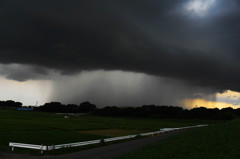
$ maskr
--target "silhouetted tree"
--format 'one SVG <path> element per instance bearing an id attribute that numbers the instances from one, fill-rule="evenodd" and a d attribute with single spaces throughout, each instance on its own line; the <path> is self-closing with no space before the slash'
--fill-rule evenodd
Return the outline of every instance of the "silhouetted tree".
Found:
<path id="1" fill-rule="evenodd" d="M 79 112 L 87 113 L 94 112 L 96 109 L 96 105 L 89 102 L 84 102 L 79 105 L 79 110 L 78 108 Z"/>
<path id="2" fill-rule="evenodd" d="M 8 101 L 0 101 L 0 107 L 4 107 L 8 108 L 6 107 L 13 108 L 18 108 L 22 107 L 22 103 L 21 102 L 17 102 L 10 100 L 6 100 Z"/>

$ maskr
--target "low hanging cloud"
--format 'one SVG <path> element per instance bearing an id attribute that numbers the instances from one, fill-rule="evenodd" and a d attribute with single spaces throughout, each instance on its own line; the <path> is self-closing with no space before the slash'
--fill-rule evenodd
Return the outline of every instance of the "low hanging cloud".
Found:
<path id="1" fill-rule="evenodd" d="M 21 0 L 2 0 L 0 4 L 0 19 L 1 23 L 0 30 L 0 63 L 6 65 L 13 64 L 18 64 L 22 69 L 26 65 L 30 67 L 21 71 L 11 68 L 2 67 L 0 73 L 5 75 L 9 78 L 21 81 L 31 79 L 37 79 L 49 74 L 49 70 L 55 70 L 60 72 L 65 75 L 69 75 L 78 73 L 82 71 L 101 70 L 119 70 L 144 73 L 147 74 L 178 79 L 197 86 L 211 87 L 217 91 L 231 89 L 231 90 L 240 91 L 240 87 L 238 83 L 240 81 L 239 46 L 240 22 L 240 11 L 239 1 L 235 0 L 218 0 L 211 4 L 212 5 L 204 16 L 200 16 L 190 10 L 186 10 L 186 6 L 197 0 L 170 0 L 166 1 L 152 0 L 105 0 L 101 1 L 95 0 L 53 0 L 49 1 L 43 0 Z M 36 66 L 38 68 L 44 68 L 44 71 L 35 70 Z M 198 0 L 200 4 L 206 2 L 203 0 Z"/>
<path id="2" fill-rule="evenodd" d="M 6 65 L 0 64 L 0 75 L 1 75 L 9 79 L 19 81 L 36 80 L 45 79 L 49 79 L 49 76 L 46 74 L 50 74 L 50 73 L 49 69 L 42 67 L 37 66 L 33 66 L 17 64 L 12 64 Z"/>

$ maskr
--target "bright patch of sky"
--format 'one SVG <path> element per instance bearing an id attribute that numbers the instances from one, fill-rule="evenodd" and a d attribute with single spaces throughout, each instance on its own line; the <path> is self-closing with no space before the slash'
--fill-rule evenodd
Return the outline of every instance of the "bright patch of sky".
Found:
<path id="1" fill-rule="evenodd" d="M 22 82 L 11 80 L 1 77 L 0 78 L 0 100 L 3 101 L 8 100 L 12 100 L 16 101 L 21 102 L 25 105 L 33 105 L 35 106 L 36 104 L 40 105 L 45 103 L 48 99 L 51 92 L 51 81 L 45 80 L 30 80 Z"/>
<path id="2" fill-rule="evenodd" d="M 227 91 L 223 93 L 217 93 L 211 97 L 215 96 L 215 98 L 209 98 L 209 96 L 204 96 L 203 94 L 195 96 L 195 98 L 187 98 L 181 101 L 180 103 L 186 108 L 190 109 L 196 107 L 203 107 L 212 108 L 216 108 L 223 109 L 221 108 L 231 107 L 235 109 L 238 108 L 240 108 L 240 93 L 228 90 L 229 91 Z"/>
<path id="3" fill-rule="evenodd" d="M 202 17 L 207 15 L 212 7 L 214 7 L 215 3 L 216 5 L 216 0 L 190 0 L 186 5 L 186 10 L 191 13 L 198 16 Z"/>

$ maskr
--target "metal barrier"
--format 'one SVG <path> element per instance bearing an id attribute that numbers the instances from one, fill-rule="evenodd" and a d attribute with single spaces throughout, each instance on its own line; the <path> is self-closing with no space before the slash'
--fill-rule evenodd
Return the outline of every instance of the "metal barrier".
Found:
<path id="1" fill-rule="evenodd" d="M 39 145 L 20 143 L 10 142 L 9 145 L 11 147 L 13 152 L 15 147 L 22 148 L 34 149 L 41 150 L 41 153 L 43 153 L 43 151 L 47 151 L 59 149 L 64 148 L 75 147 L 89 145 L 101 143 L 101 139 L 96 140 L 81 142 L 73 143 L 54 145 L 50 146 L 44 145 Z M 204 127 L 209 125 L 195 125 L 197 126 L 192 126 L 176 128 L 166 128 L 160 129 L 160 131 L 151 132 L 139 134 L 124 136 L 103 139 L 104 142 L 108 142 L 122 140 L 127 139 L 134 138 L 138 136 L 149 136 L 158 135 L 164 133 L 181 130 L 186 129 L 194 128 L 199 127 Z"/>
<path id="2" fill-rule="evenodd" d="M 101 142 L 101 140 L 91 140 L 93 141 L 80 142 L 74 143 L 70 143 L 66 144 L 56 145 L 50 146 L 48 150 L 61 149 L 62 148 L 75 147 L 87 145 L 96 144 Z"/>
<path id="3" fill-rule="evenodd" d="M 17 143 L 11 142 L 10 141 L 9 146 L 13 148 L 12 149 L 13 152 L 15 147 L 23 148 L 32 149 L 41 150 L 41 153 L 43 153 L 43 151 L 46 151 L 48 146 L 42 145 L 27 144 L 23 143 Z"/>
<path id="4" fill-rule="evenodd" d="M 104 139 L 104 142 L 107 142 L 121 140 L 128 139 L 136 137 L 138 135 L 127 135 L 129 136 L 125 136 L 110 138 Z"/>

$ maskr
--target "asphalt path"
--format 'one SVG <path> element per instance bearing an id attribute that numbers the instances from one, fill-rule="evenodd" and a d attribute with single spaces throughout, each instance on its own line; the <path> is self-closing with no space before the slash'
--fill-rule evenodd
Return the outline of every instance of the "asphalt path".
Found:
<path id="1" fill-rule="evenodd" d="M 0 159 L 111 159 L 115 157 L 116 156 L 135 151 L 147 145 L 155 142 L 172 136 L 173 135 L 180 133 L 186 130 L 180 130 L 182 131 L 177 131 L 159 135 L 160 136 L 153 136 L 141 139 L 134 140 L 117 144 L 110 145 L 102 147 L 90 149 L 68 154 L 56 156 L 31 156 L 13 153 L 0 152 Z"/>

